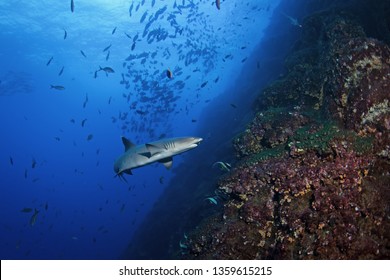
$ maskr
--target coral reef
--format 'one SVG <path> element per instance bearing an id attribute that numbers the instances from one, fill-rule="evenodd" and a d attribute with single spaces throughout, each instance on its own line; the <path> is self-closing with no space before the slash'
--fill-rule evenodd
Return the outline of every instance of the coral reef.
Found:
<path id="1" fill-rule="evenodd" d="M 231 171 L 220 178 L 217 188 L 228 196 L 223 205 L 223 213 L 208 218 L 187 237 L 182 257 L 189 259 L 388 259 L 390 255 L 390 175 L 390 110 L 389 106 L 390 78 L 390 49 L 385 43 L 366 37 L 362 27 L 345 13 L 323 12 L 305 19 L 302 38 L 286 61 L 287 75 L 264 90 L 258 101 L 258 112 L 245 131 L 234 139 L 233 143 L 238 159 Z"/>

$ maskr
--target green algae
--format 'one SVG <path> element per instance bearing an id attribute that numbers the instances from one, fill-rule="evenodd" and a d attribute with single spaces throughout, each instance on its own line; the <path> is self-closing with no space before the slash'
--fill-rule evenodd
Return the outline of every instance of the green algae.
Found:
<path id="1" fill-rule="evenodd" d="M 351 130 L 342 129 L 333 122 L 324 122 L 319 128 L 313 131 L 313 126 L 311 125 L 304 126 L 298 129 L 290 140 L 289 142 L 294 144 L 296 148 L 304 151 L 311 150 L 315 150 L 319 154 L 328 153 L 332 151 L 332 142 L 336 140 L 343 140 L 345 145 L 347 145 L 358 154 L 363 154 L 371 151 L 373 146 L 373 138 L 366 136 L 367 137 L 360 136 L 355 132 Z"/>
<path id="2" fill-rule="evenodd" d="M 273 148 L 265 149 L 260 152 L 249 157 L 238 163 L 238 166 L 242 165 L 249 166 L 253 165 L 266 160 L 273 158 L 278 158 L 286 154 L 286 149 L 284 143 L 283 145 L 279 145 Z"/>
<path id="3" fill-rule="evenodd" d="M 361 155 L 372 151 L 374 139 L 368 136 L 359 136 L 355 131 L 340 128 L 336 123 L 328 121 L 319 125 L 315 124 L 306 125 L 296 130 L 286 143 L 278 145 L 272 148 L 264 148 L 259 152 L 244 159 L 237 165 L 243 165 L 250 166 L 263 161 L 274 158 L 279 158 L 285 155 L 288 150 L 290 150 L 292 145 L 298 150 L 298 153 L 304 153 L 308 151 L 314 151 L 320 155 L 333 153 L 333 148 L 332 146 L 336 141 L 343 144 L 347 148 L 354 151 L 356 154 Z"/>

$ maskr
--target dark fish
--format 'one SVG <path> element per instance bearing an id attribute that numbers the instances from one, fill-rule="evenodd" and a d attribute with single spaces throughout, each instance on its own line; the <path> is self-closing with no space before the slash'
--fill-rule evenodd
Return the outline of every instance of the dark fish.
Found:
<path id="1" fill-rule="evenodd" d="M 83 51 L 81 50 L 80 51 L 81 53 L 86 59 L 87 57 Z"/>
<path id="2" fill-rule="evenodd" d="M 124 32 L 126 36 L 130 39 L 131 39 L 131 36 L 129 35 L 125 32 Z"/>
<path id="3" fill-rule="evenodd" d="M 219 81 L 219 76 L 213 81 L 216 83 Z"/>
<path id="4" fill-rule="evenodd" d="M 216 6 L 219 11 L 220 9 L 220 0 L 216 0 Z"/>
<path id="5" fill-rule="evenodd" d="M 27 178 L 28 174 L 27 168 L 26 170 L 25 168 L 24 177 Z"/>
<path id="6" fill-rule="evenodd" d="M 35 159 L 33 157 L 32 160 L 32 168 L 34 169 L 35 168 L 37 163 Z"/>
<path id="7" fill-rule="evenodd" d="M 71 11 L 73 14 L 74 10 L 74 2 L 75 1 L 71 0 Z"/>
<path id="8" fill-rule="evenodd" d="M 99 71 L 103 71 L 107 73 L 115 73 L 115 71 L 110 67 L 103 67 L 103 69 L 100 65 L 99 67 Z"/>
<path id="9" fill-rule="evenodd" d="M 34 213 L 31 217 L 30 222 L 30 226 L 34 226 L 36 222 L 37 216 L 39 212 L 37 209 L 34 209 Z"/>
<path id="10" fill-rule="evenodd" d="M 31 208 L 24 208 L 20 211 L 23 213 L 28 213 L 32 212 L 33 209 Z"/>
<path id="11" fill-rule="evenodd" d="M 55 140 L 60 141 L 60 138 L 58 137 L 54 137 Z"/>
<path id="12" fill-rule="evenodd" d="M 173 77 L 171 70 L 168 68 L 166 72 L 167 77 L 170 79 Z"/>
<path id="13" fill-rule="evenodd" d="M 45 205 L 45 209 L 47 212 L 48 208 L 48 202 L 46 202 Z"/>
<path id="14" fill-rule="evenodd" d="M 139 36 L 138 32 L 133 39 L 133 42 L 136 42 Z"/>
<path id="15" fill-rule="evenodd" d="M 132 11 L 134 6 L 134 2 L 132 2 L 131 6 L 129 8 L 129 17 L 133 16 L 132 15 Z"/>
<path id="16" fill-rule="evenodd" d="M 230 104 L 233 108 L 237 108 L 238 107 L 234 104 L 232 103 Z"/>
<path id="17" fill-rule="evenodd" d="M 164 177 L 162 176 L 160 176 L 159 180 L 160 184 L 163 184 L 164 182 Z"/>
<path id="18" fill-rule="evenodd" d="M 132 52 L 134 50 L 136 45 L 134 41 L 131 47 Z"/>
<path id="19" fill-rule="evenodd" d="M 69 121 L 72 122 L 74 124 L 76 122 L 74 121 L 76 120 L 72 119 Z"/>
<path id="20" fill-rule="evenodd" d="M 110 104 L 112 99 L 112 97 L 110 95 L 108 102 L 108 104 Z"/>
<path id="21" fill-rule="evenodd" d="M 110 55 L 110 51 L 108 51 L 106 57 L 106 61 L 108 61 Z"/>
<path id="22" fill-rule="evenodd" d="M 85 108 L 88 102 L 88 94 L 86 94 L 86 98 L 83 104 L 83 108 Z"/>
<path id="23" fill-rule="evenodd" d="M 192 122 L 197 122 L 197 120 L 196 119 L 192 119 Z"/>
<path id="24" fill-rule="evenodd" d="M 88 119 L 84 119 L 83 121 L 82 119 L 81 126 L 84 127 L 85 123 L 87 120 Z"/>
<path id="25" fill-rule="evenodd" d="M 64 32 L 64 39 L 63 37 L 64 41 L 67 37 L 67 31 L 64 29 L 63 28 Z"/>
<path id="26" fill-rule="evenodd" d="M 94 77 L 96 80 L 97 76 L 97 72 L 99 71 L 95 71 L 94 73 Z"/>
<path id="27" fill-rule="evenodd" d="M 110 49 L 110 48 L 112 44 L 110 44 L 110 45 L 105 48 L 104 48 L 103 52 L 104 52 Z"/>
<path id="28" fill-rule="evenodd" d="M 93 135 L 91 134 L 90 133 L 87 137 L 87 141 L 89 141 L 93 139 Z"/>
<path id="29" fill-rule="evenodd" d="M 117 28 L 116 26 L 112 31 L 112 36 L 114 34 Z"/>
<path id="30" fill-rule="evenodd" d="M 53 55 L 48 61 L 46 65 L 47 66 L 50 64 L 53 59 Z"/>
<path id="31" fill-rule="evenodd" d="M 147 10 L 142 16 L 140 20 L 140 24 L 141 22 L 142 24 L 145 19 L 148 13 Z"/>
<path id="32" fill-rule="evenodd" d="M 203 82 L 201 85 L 201 88 L 203 88 L 207 85 L 208 81 L 205 81 L 207 82 Z"/>
<path id="33" fill-rule="evenodd" d="M 63 66 L 58 74 L 58 76 L 61 76 L 64 70 L 64 66 Z"/>
<path id="34" fill-rule="evenodd" d="M 61 90 L 65 90 L 65 87 L 60 85 L 51 85 L 51 89 Z"/>
<path id="35" fill-rule="evenodd" d="M 13 165 L 14 164 L 13 159 L 12 157 L 8 158 L 10 159 L 10 164 Z"/>

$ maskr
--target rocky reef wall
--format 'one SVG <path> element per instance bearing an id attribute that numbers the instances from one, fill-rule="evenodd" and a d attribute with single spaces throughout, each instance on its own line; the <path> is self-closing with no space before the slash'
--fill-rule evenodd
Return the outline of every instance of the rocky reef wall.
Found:
<path id="1" fill-rule="evenodd" d="M 256 115 L 244 131 L 232 141 L 238 161 L 229 172 L 220 178 L 217 184 L 223 205 L 222 213 L 211 216 L 190 233 L 180 248 L 180 257 L 188 259 L 388 259 L 390 255 L 390 135 L 390 49 L 388 43 L 389 21 L 382 17 L 374 20 L 382 24 L 377 28 L 365 23 L 356 11 L 361 11 L 365 4 L 349 9 L 327 9 L 309 16 L 303 22 L 302 35 L 285 62 L 287 73 L 264 89 L 256 101 Z M 369 38 L 366 33 L 375 34 L 375 30 L 384 30 L 382 39 Z M 382 16 L 389 12 L 389 6 L 374 0 L 376 7 L 382 7 Z"/>

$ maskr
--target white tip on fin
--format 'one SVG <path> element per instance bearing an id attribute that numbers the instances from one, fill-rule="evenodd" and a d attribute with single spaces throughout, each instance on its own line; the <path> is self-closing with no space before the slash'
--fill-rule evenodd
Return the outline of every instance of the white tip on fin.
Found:
<path id="1" fill-rule="evenodd" d="M 125 152 L 132 148 L 136 146 L 136 145 L 129 140 L 123 136 L 122 137 L 122 141 L 125 147 Z"/>

